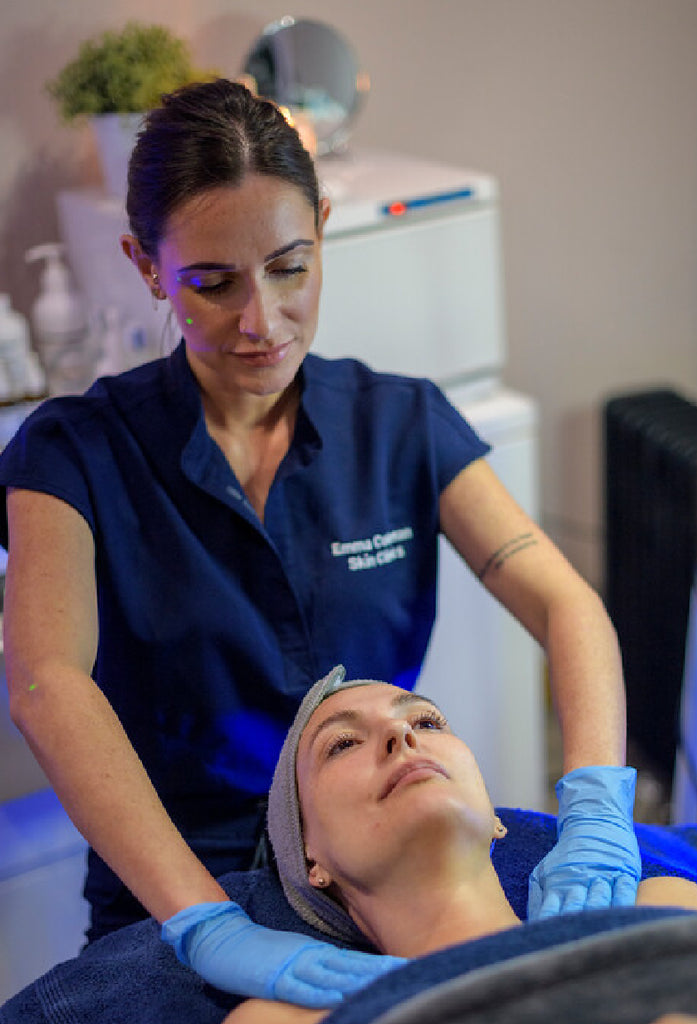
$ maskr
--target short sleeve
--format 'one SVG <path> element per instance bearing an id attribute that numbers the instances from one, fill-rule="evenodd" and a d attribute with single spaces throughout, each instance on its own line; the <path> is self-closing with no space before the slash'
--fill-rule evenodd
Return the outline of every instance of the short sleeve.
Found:
<path id="1" fill-rule="evenodd" d="M 93 532 L 96 527 L 87 469 L 92 430 L 89 418 L 70 416 L 70 404 L 66 409 L 61 408 L 62 399 L 50 399 L 28 417 L 0 455 L 0 484 L 4 499 L 0 505 L 0 545 L 8 547 L 8 533 L 6 497 L 8 487 L 19 488 L 48 494 L 67 502 L 84 517 Z"/>
<path id="2" fill-rule="evenodd" d="M 427 405 L 434 453 L 438 487 L 440 492 L 470 463 L 488 454 L 492 447 L 481 438 L 464 417 L 448 400 L 441 390 L 435 384 L 427 383 Z"/>

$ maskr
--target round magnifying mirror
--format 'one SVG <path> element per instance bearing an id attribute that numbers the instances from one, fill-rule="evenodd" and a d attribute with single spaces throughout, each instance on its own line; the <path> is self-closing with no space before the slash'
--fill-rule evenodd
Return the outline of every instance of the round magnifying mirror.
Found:
<path id="1" fill-rule="evenodd" d="M 369 77 L 359 69 L 353 50 L 342 36 L 330 26 L 315 20 L 286 17 L 267 26 L 250 51 L 245 61 L 244 72 L 255 80 L 258 94 L 309 119 L 315 133 L 317 154 L 321 156 L 344 148 L 350 135 L 352 125 L 369 89 Z"/>

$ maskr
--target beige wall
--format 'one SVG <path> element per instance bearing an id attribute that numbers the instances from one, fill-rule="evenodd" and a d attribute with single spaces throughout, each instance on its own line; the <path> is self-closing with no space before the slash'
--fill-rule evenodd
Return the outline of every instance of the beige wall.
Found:
<path id="1" fill-rule="evenodd" d="M 261 25 L 285 13 L 316 17 L 336 25 L 354 43 L 372 77 L 373 89 L 355 141 L 468 165 L 497 175 L 502 188 L 509 352 L 506 382 L 538 398 L 541 407 L 542 503 L 544 523 L 584 574 L 599 584 L 601 559 L 600 408 L 606 394 L 660 382 L 697 394 L 697 2 L 693 0 L 365 0 L 286 3 L 230 0 L 125 0 L 104 6 L 89 0 L 4 0 L 0 41 L 0 290 L 9 290 L 25 312 L 36 289 L 35 270 L 24 267 L 23 252 L 31 244 L 57 236 L 53 197 L 58 187 L 98 179 L 89 132 L 62 127 L 41 86 L 73 54 L 80 39 L 132 17 L 165 22 L 192 42 L 196 59 L 233 75 Z"/>

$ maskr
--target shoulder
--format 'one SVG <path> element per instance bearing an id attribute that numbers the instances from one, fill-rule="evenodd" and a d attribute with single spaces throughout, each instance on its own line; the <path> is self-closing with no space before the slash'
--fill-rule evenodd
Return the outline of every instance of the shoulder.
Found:
<path id="1" fill-rule="evenodd" d="M 359 360 L 350 357 L 332 359 L 310 353 L 305 359 L 304 370 L 308 384 L 352 392 L 370 391 L 374 389 L 391 389 L 411 391 L 418 390 L 438 390 L 435 384 L 429 380 L 373 370 L 370 366 Z"/>
<path id="2" fill-rule="evenodd" d="M 33 434 L 77 430 L 86 440 L 95 436 L 99 423 L 121 418 L 126 410 L 136 408 L 146 403 L 152 403 L 156 396 L 164 394 L 167 388 L 168 372 L 166 359 L 157 359 L 115 376 L 98 378 L 84 394 L 54 397 L 46 399 L 27 417 L 21 426 L 20 432 Z"/>
<path id="3" fill-rule="evenodd" d="M 306 357 L 304 368 L 307 402 L 325 402 L 345 410 L 351 408 L 365 410 L 373 406 L 387 414 L 393 414 L 400 410 L 404 412 L 418 408 L 429 409 L 449 406 L 446 398 L 437 386 L 430 380 L 376 371 L 363 362 L 351 358 L 329 359 L 311 354 Z"/>
<path id="4" fill-rule="evenodd" d="M 42 490 L 69 501 L 84 511 L 87 506 L 86 487 L 97 475 L 106 483 L 115 459 L 124 464 L 135 453 L 134 458 L 149 444 L 162 448 L 165 438 L 176 433 L 178 423 L 188 422 L 182 411 L 186 403 L 166 399 L 165 371 L 159 360 L 118 376 L 98 379 L 83 395 L 53 397 L 46 400 L 27 416 L 0 455 L 0 485 Z"/>
<path id="5" fill-rule="evenodd" d="M 8 461 L 16 452 L 25 458 L 30 457 L 37 444 L 42 446 L 73 435 L 89 440 L 95 436 L 95 424 L 102 414 L 103 400 L 91 395 L 53 397 L 46 399 L 23 420 L 16 433 L 3 452 L 3 461 L 6 465 Z"/>
<path id="6" fill-rule="evenodd" d="M 309 415 L 317 414 L 318 419 L 329 417 L 344 428 L 351 420 L 363 426 L 370 424 L 405 437 L 408 427 L 418 426 L 426 435 L 444 439 L 447 444 L 454 438 L 465 442 L 480 454 L 484 454 L 490 449 L 480 439 L 461 413 L 434 382 L 428 379 L 375 371 L 362 362 L 351 358 L 331 359 L 309 354 L 304 362 L 305 400 Z"/>

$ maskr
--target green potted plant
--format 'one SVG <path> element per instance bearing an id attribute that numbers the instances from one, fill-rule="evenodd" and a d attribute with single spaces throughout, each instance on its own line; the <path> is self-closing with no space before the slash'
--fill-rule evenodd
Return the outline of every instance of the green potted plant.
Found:
<path id="1" fill-rule="evenodd" d="M 75 58 L 65 65 L 56 77 L 46 83 L 47 92 L 57 103 L 62 117 L 69 122 L 80 116 L 87 116 L 93 121 L 108 191 L 121 196 L 125 195 L 127 163 L 143 113 L 158 104 L 162 95 L 193 81 L 210 79 L 214 73 L 197 69 L 193 64 L 188 45 L 163 26 L 142 24 L 131 21 L 120 31 L 109 30 L 82 43 Z"/>

